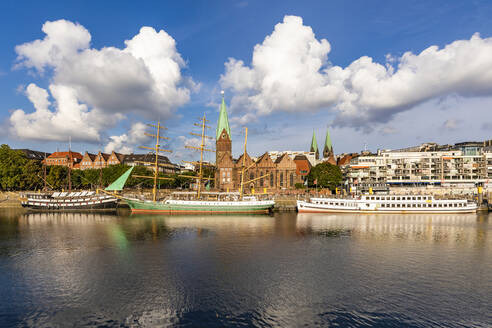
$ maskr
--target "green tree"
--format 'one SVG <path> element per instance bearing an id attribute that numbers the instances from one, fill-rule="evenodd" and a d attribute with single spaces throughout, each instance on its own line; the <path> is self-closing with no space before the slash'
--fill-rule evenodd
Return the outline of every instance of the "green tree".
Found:
<path id="1" fill-rule="evenodd" d="M 42 166 L 39 161 L 33 160 L 28 160 L 22 168 L 22 183 L 21 188 L 27 190 L 33 190 L 40 189 L 44 187 L 44 182 L 41 177 L 42 177 Z"/>
<path id="2" fill-rule="evenodd" d="M 2 144 L 0 147 L 0 187 L 4 190 L 20 190 L 23 186 L 23 179 L 22 175 L 23 171 L 23 166 L 26 164 L 27 160 L 23 152 L 21 151 L 12 150 L 8 145 Z"/>
<path id="3" fill-rule="evenodd" d="M 342 174 L 340 169 L 338 166 L 327 163 L 321 163 L 312 168 L 308 176 L 308 184 L 311 188 L 315 186 L 314 181 L 317 180 L 317 186 L 323 188 L 328 188 L 333 191 L 336 187 L 340 185 L 342 181 Z"/>
<path id="4" fill-rule="evenodd" d="M 68 168 L 64 166 L 49 166 L 49 171 L 46 179 L 49 184 L 56 190 L 63 189 L 68 189 L 68 183 L 67 178 Z"/>

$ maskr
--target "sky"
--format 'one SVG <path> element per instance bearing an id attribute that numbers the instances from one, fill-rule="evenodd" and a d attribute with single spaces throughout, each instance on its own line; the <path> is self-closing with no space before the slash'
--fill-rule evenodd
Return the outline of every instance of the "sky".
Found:
<path id="1" fill-rule="evenodd" d="M 68 148 L 69 140 L 74 151 L 143 152 L 137 146 L 153 144 L 143 133 L 153 131 L 144 124 L 159 121 L 168 128 L 164 134 L 171 139 L 163 146 L 174 151 L 168 156 L 175 162 L 196 157 L 196 153 L 185 150 L 184 145 L 197 145 L 193 123 L 205 114 L 210 123 L 209 135 L 214 135 L 221 99 L 220 91 L 224 90 L 232 133 L 233 153 L 237 156 L 242 150 L 244 127 L 248 127 L 248 152 L 254 156 L 273 150 L 309 150 L 313 130 L 322 150 L 327 128 L 336 154 L 368 150 L 404 148 L 426 142 L 451 143 L 492 139 L 492 1 L 256 1 L 240 0 L 218 1 L 3 1 L 0 5 L 0 142 L 11 146 L 51 152 Z"/>

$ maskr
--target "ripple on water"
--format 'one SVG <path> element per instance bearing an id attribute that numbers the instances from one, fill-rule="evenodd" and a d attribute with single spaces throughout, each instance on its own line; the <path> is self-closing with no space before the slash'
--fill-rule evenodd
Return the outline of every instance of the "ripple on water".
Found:
<path id="1" fill-rule="evenodd" d="M 273 327 L 282 326 L 389 326 L 434 327 L 490 326 L 492 315 L 488 305 L 492 303 L 492 232 L 490 220 L 467 215 L 421 216 L 417 215 L 401 216 L 309 215 L 283 214 L 271 216 L 135 216 L 38 214 L 4 218 L 0 212 L 0 319 L 2 326 L 112 326 L 204 326 L 208 327 L 241 326 Z"/>

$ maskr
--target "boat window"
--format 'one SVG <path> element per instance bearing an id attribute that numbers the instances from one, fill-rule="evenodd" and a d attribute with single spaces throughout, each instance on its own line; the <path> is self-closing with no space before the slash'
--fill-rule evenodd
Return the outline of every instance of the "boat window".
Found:
<path id="1" fill-rule="evenodd" d="M 412 200 L 416 200 L 416 197 L 414 196 L 413 195 Z"/>
<path id="2" fill-rule="evenodd" d="M 401 198 L 399 197 L 397 197 L 396 200 L 401 200 Z"/>

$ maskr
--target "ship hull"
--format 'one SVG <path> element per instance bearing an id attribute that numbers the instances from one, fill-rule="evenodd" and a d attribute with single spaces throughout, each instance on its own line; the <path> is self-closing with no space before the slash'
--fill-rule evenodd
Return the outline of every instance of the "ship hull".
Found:
<path id="1" fill-rule="evenodd" d="M 147 213 L 180 214 L 265 214 L 271 212 L 274 205 L 274 201 L 242 202 L 233 202 L 181 201 L 182 202 L 177 201 L 172 203 L 144 201 L 125 199 L 131 209 L 132 213 Z"/>
<path id="2" fill-rule="evenodd" d="M 381 207 L 376 204 L 369 204 L 365 202 L 352 201 L 346 206 L 335 206 L 310 202 L 301 201 L 297 201 L 297 211 L 300 213 L 360 213 L 367 214 L 371 213 L 384 214 L 453 214 L 476 213 L 477 209 L 477 205 L 468 205 L 461 208 L 454 207 L 442 208 L 437 208 L 431 207 L 425 208 L 409 207 L 405 208 L 389 207 Z M 333 199 L 341 204 L 342 203 L 340 199 Z"/>
<path id="3" fill-rule="evenodd" d="M 22 207 L 34 211 L 87 211 L 116 210 L 119 201 L 117 198 L 107 195 L 98 195 L 91 192 L 79 192 L 77 193 L 66 194 L 58 193 L 48 194 L 34 193 L 28 194 L 23 198 L 21 200 Z"/>

